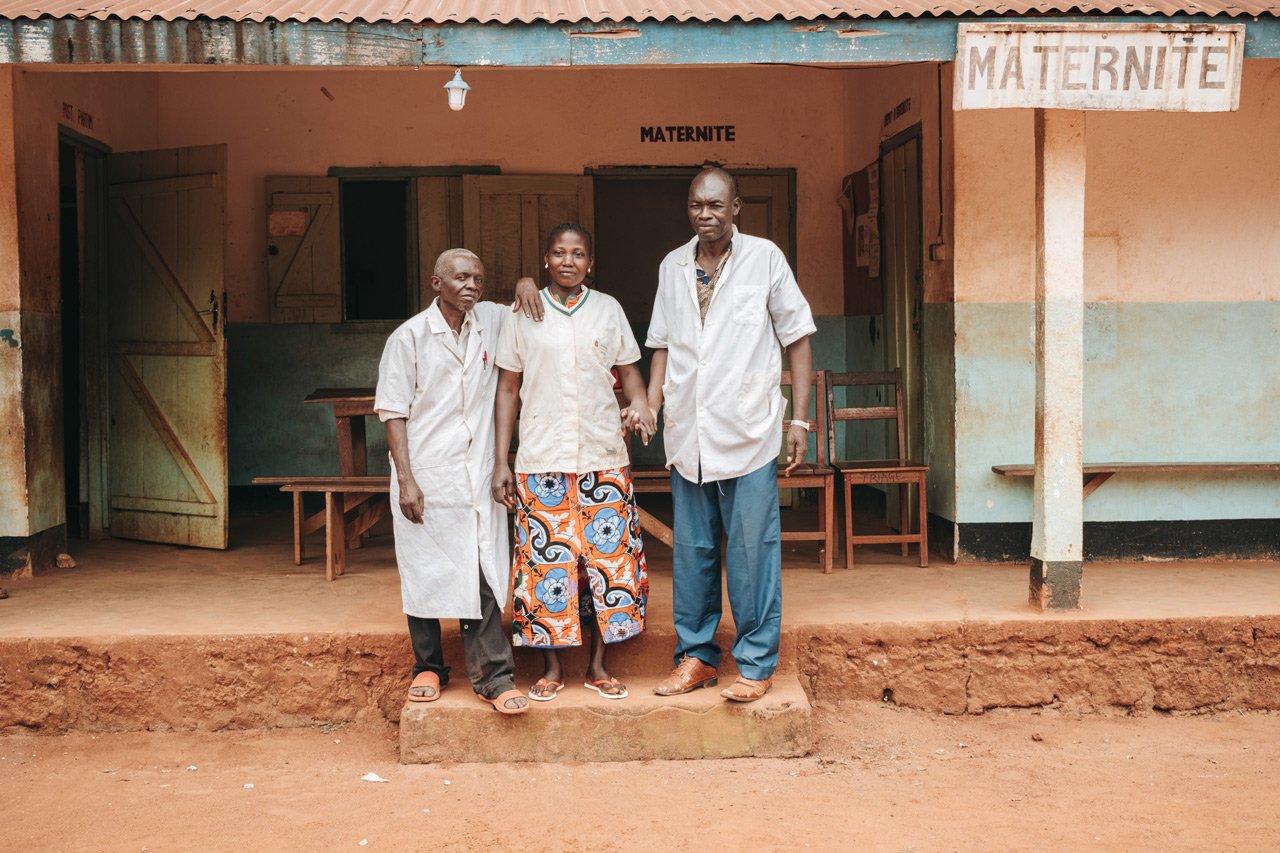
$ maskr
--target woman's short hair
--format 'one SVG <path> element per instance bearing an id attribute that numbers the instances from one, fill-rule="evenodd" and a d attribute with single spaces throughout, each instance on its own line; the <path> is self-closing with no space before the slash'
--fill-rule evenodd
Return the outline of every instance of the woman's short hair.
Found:
<path id="1" fill-rule="evenodd" d="M 589 255 L 594 256 L 593 241 L 591 233 L 583 226 L 576 223 L 566 222 L 553 227 L 548 235 L 546 243 L 546 251 L 550 252 L 558 237 L 566 233 L 574 233 L 580 235 L 586 244 Z"/>

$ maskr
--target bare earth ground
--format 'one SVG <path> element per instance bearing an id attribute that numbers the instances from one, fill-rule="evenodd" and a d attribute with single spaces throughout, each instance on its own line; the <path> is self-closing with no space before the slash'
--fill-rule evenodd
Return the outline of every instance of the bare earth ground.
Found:
<path id="1" fill-rule="evenodd" d="M 867 703 L 815 706 L 816 753 L 805 759 L 606 763 L 402 766 L 397 763 L 395 726 L 268 731 L 0 737 L 0 849 L 57 851 L 541 849 L 547 850 L 844 849 L 899 851 L 992 850 L 1263 850 L 1280 848 L 1280 714 L 1235 712 L 1192 716 L 1078 717 L 1044 711 L 993 712 L 980 716 L 945 717 Z M 370 771 L 389 780 L 384 784 L 360 781 Z"/>

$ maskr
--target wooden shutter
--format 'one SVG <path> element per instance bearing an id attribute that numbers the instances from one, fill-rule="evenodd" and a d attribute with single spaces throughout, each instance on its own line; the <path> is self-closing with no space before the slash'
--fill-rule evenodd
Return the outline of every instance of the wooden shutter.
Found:
<path id="1" fill-rule="evenodd" d="M 485 265 L 487 282 L 486 298 L 501 301 L 513 299 L 515 282 L 522 276 L 530 276 L 541 283 L 545 239 L 551 228 L 565 222 L 576 222 L 594 231 L 594 214 L 591 177 L 585 176 L 480 176 L 463 175 L 463 245 L 477 254 Z"/>
<path id="2" fill-rule="evenodd" d="M 436 258 L 447 249 L 463 246 L 462 207 L 463 201 L 462 178 L 458 176 L 442 177 L 420 177 L 415 179 L 418 240 L 418 266 L 419 310 L 426 308 L 436 296 L 430 284 Z"/>
<path id="3" fill-rule="evenodd" d="M 342 321 L 339 179 L 319 177 L 269 177 L 266 181 L 267 202 L 268 268 L 270 291 L 270 321 L 278 323 L 334 323 Z"/>

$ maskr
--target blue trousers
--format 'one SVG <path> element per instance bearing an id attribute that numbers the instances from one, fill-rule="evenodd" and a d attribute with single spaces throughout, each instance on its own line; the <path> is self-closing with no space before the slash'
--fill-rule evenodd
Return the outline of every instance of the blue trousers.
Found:
<path id="1" fill-rule="evenodd" d="M 776 460 L 742 477 L 700 485 L 682 478 L 673 468 L 671 472 L 674 513 L 673 599 L 674 621 L 677 638 L 676 662 L 688 655 L 718 669 L 722 653 L 714 637 L 722 614 L 721 571 L 721 541 L 726 539 L 723 557 L 729 599 L 737 634 L 731 653 L 741 676 L 758 681 L 770 677 L 777 666 L 781 621 L 781 555 Z"/>

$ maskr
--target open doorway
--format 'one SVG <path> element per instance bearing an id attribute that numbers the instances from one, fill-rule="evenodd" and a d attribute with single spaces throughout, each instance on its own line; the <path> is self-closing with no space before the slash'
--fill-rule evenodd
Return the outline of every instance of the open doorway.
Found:
<path id="1" fill-rule="evenodd" d="M 692 240 L 693 233 L 686 214 L 689 183 L 702 167 L 605 167 L 592 170 L 595 222 L 596 287 L 618 299 L 642 348 L 641 369 L 647 381 L 651 352 L 644 346 L 658 282 L 658 269 L 663 258 L 672 250 Z M 742 232 L 772 240 L 785 252 L 794 267 L 794 169 L 734 170 L 743 204 L 737 223 Z M 636 447 L 637 464 L 664 464 L 665 457 L 660 437 L 645 447 Z"/>
<path id="2" fill-rule="evenodd" d="M 105 536 L 106 525 L 103 446 L 105 407 L 104 380 L 102 376 L 102 326 L 100 282 L 102 184 L 106 151 L 102 145 L 63 128 L 58 140 L 59 186 L 59 240 L 62 412 L 65 514 L 68 538 L 78 539 Z"/>

